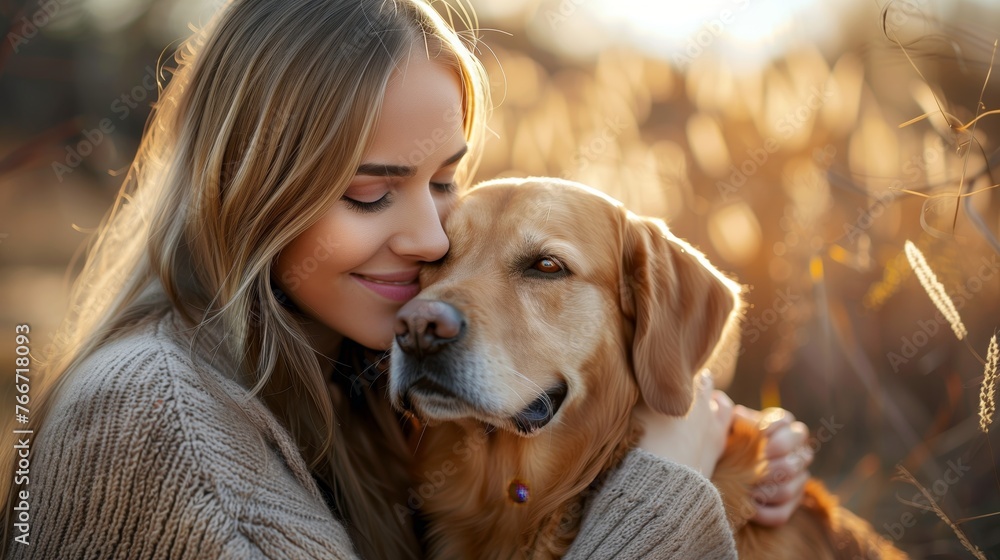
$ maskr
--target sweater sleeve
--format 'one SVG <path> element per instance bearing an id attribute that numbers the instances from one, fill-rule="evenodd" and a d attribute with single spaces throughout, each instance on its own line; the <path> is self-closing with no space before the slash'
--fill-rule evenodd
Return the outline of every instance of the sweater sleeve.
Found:
<path id="1" fill-rule="evenodd" d="M 32 451 L 30 494 L 32 515 L 28 546 L 13 541 L 11 558 L 242 558 L 357 558 L 346 531 L 325 507 L 315 483 L 301 477 L 301 457 L 288 457 L 289 442 L 277 442 L 248 414 L 215 398 L 176 350 L 156 341 L 130 345 L 126 339 L 98 352 L 85 361 L 62 389 Z"/>
<path id="2" fill-rule="evenodd" d="M 695 558 L 712 560 L 737 558 L 734 538 L 727 522 L 720 495 L 708 479 L 692 469 L 660 458 L 640 449 L 632 449 L 618 468 L 609 475 L 602 488 L 588 501 L 578 535 L 564 558 L 568 560 L 625 560 L 645 558 L 686 560 Z"/>

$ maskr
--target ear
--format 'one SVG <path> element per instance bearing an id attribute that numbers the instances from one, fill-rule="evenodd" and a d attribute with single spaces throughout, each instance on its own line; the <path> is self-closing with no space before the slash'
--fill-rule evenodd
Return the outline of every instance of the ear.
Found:
<path id="1" fill-rule="evenodd" d="M 724 276 L 708 262 L 702 254 L 669 232 L 662 220 L 640 217 L 627 212 L 623 229 L 623 244 L 621 304 L 626 316 L 634 321 L 634 335 L 632 351 L 632 366 L 643 398 L 652 409 L 664 414 L 679 416 L 687 415 L 693 401 L 693 380 L 695 375 L 708 360 L 719 343 L 725 330 L 735 328 L 737 321 L 740 286 Z"/>

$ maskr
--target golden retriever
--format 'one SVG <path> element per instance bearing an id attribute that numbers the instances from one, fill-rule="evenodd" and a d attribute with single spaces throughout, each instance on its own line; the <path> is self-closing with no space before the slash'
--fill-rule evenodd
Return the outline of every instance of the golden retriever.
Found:
<path id="1" fill-rule="evenodd" d="M 400 310 L 391 362 L 390 394 L 396 407 L 413 412 L 422 422 L 414 472 L 419 481 L 432 558 L 560 558 L 577 534 L 585 492 L 620 461 L 640 436 L 632 412 L 640 397 L 653 409 L 669 415 L 686 415 L 693 401 L 694 375 L 706 363 L 727 358 L 724 340 L 739 340 L 740 286 L 720 273 L 699 252 L 669 232 L 662 221 L 637 216 L 597 190 L 563 180 L 534 178 L 490 181 L 472 190 L 445 223 L 451 246 L 445 260 L 426 267 L 421 276 L 423 291 Z M 775 530 L 746 522 L 752 511 L 750 489 L 761 472 L 763 438 L 755 427 L 736 422 L 713 479 L 722 494 L 742 558 L 895 558 L 903 555 L 880 540 L 868 524 L 838 506 L 818 482 L 810 481 L 806 498 L 789 523 Z"/>

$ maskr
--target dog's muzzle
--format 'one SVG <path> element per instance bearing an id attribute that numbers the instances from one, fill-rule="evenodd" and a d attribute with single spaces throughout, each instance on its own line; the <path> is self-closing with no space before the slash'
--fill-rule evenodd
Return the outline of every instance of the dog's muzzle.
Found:
<path id="1" fill-rule="evenodd" d="M 413 398 L 418 394 L 424 399 L 429 398 L 436 402 L 447 401 L 457 404 L 463 402 L 481 410 L 481 403 L 477 404 L 477 395 L 469 394 L 468 389 L 460 385 L 463 378 L 454 371 L 460 371 L 464 344 L 459 344 L 465 338 L 468 323 L 462 312 L 449 303 L 436 300 L 415 299 L 408 302 L 396 314 L 395 339 L 402 356 L 393 359 L 394 375 L 398 377 L 398 403 L 403 409 L 414 411 Z M 507 420 L 512 428 L 524 435 L 529 435 L 546 426 L 558 412 L 567 394 L 566 382 L 561 382 L 547 390 Z"/>
<path id="2" fill-rule="evenodd" d="M 461 312 L 453 306 L 442 301 L 421 299 L 415 299 L 408 302 L 397 312 L 395 328 L 396 345 L 402 352 L 401 360 L 393 360 L 395 375 L 399 376 L 400 390 L 399 398 L 402 408 L 413 411 L 411 393 L 415 391 L 449 399 L 461 400 L 459 388 L 452 386 L 453 376 L 450 372 L 453 358 L 446 350 L 464 337 L 467 322 Z"/>

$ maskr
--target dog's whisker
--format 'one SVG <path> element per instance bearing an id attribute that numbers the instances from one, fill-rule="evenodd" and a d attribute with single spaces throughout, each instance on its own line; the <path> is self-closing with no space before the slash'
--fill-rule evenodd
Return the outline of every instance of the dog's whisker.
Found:
<path id="1" fill-rule="evenodd" d="M 515 375 L 515 379 L 526 381 L 529 387 L 533 388 L 538 390 L 538 392 L 544 394 L 545 392 L 544 388 L 537 383 L 526 375 L 509 366 L 506 366 L 506 369 Z"/>
<path id="2" fill-rule="evenodd" d="M 522 373 L 508 366 L 507 369 L 516 375 L 515 379 L 527 381 L 530 387 L 538 391 L 536 399 L 541 399 L 544 405 L 546 410 L 550 415 L 554 414 L 555 407 L 549 394 L 544 388 Z M 529 404 L 524 398 L 519 396 L 526 407 Z"/>
<path id="3" fill-rule="evenodd" d="M 421 428 L 421 432 L 417 442 L 413 449 L 413 451 L 414 457 L 419 449 L 419 447 L 427 428 L 427 424 L 422 424 Z"/>
<path id="4" fill-rule="evenodd" d="M 499 381 L 520 399 L 523 406 L 527 406 L 537 398 L 542 398 L 545 400 L 547 409 L 551 414 L 552 408 L 550 399 L 542 387 L 523 374 L 509 367 L 507 368 L 516 375 L 513 379 L 526 381 L 528 386 L 538 391 L 538 396 L 531 400 L 527 400 L 519 393 L 513 389 L 510 385 L 503 381 Z"/>
<path id="5" fill-rule="evenodd" d="M 507 383 L 502 380 L 497 380 L 497 382 L 512 393 L 519 399 L 521 400 L 523 405 L 527 406 L 528 402 L 515 390 Z"/>

